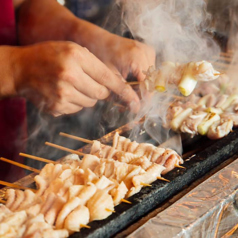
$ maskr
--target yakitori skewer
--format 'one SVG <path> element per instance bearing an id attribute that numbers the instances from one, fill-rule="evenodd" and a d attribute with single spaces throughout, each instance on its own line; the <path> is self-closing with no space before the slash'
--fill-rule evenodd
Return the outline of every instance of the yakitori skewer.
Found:
<path id="1" fill-rule="evenodd" d="M 91 144 L 93 144 L 93 141 L 91 140 L 85 139 L 81 137 L 76 136 L 61 132 L 59 134 L 66 137 L 77 140 L 85 142 Z M 187 169 L 183 166 L 182 166 L 175 164 L 174 166 L 178 168 L 185 169 Z M 157 178 L 168 182 L 170 181 L 159 177 Z M 72 153 L 74 153 L 73 151 Z"/>
<path id="2" fill-rule="evenodd" d="M 14 188 L 24 190 L 28 189 L 34 192 L 36 192 L 36 189 L 34 189 L 23 186 L 16 184 L 3 181 L 0 180 L 0 184 L 5 186 Z"/>
<path id="3" fill-rule="evenodd" d="M 108 208 L 105 208 L 106 211 L 110 212 L 115 213 L 115 211 Z"/>
<path id="4" fill-rule="evenodd" d="M 132 85 L 137 85 L 141 83 L 138 81 L 131 81 L 133 82 L 128 82 L 125 84 Z"/>
<path id="5" fill-rule="evenodd" d="M 57 164 L 58 162 L 51 160 L 49 160 L 44 158 L 31 155 L 23 153 L 19 153 L 20 156 L 32 159 L 43 162 L 48 163 L 50 163 Z"/>
<path id="6" fill-rule="evenodd" d="M 235 226 L 224 235 L 223 234 L 222 238 L 227 238 L 232 236 L 234 232 L 238 229 L 238 222 Z"/>
<path id="7" fill-rule="evenodd" d="M 13 161 L 2 157 L 0 157 L 0 160 L 14 165 L 28 170 L 36 173 L 40 173 L 40 170 L 36 169 L 26 165 L 22 164 L 18 162 Z"/>
<path id="8" fill-rule="evenodd" d="M 56 144 L 48 142 L 45 142 L 46 145 L 59 149 L 65 151 L 75 154 L 76 154 L 80 156 L 84 156 L 86 154 L 81 152 L 80 152 L 76 150 L 70 149 Z"/>
<path id="9" fill-rule="evenodd" d="M 80 225 L 81 228 L 85 228 L 90 229 L 91 227 L 87 225 L 81 224 Z"/>

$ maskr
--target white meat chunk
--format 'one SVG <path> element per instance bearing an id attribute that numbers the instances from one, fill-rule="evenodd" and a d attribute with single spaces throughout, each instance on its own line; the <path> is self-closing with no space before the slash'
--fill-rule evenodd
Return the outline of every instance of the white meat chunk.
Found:
<path id="1" fill-rule="evenodd" d="M 146 156 L 142 156 L 142 157 L 137 158 L 131 161 L 131 164 L 139 166 L 143 169 L 146 170 L 150 167 L 152 163 L 150 161 Z"/>
<path id="2" fill-rule="evenodd" d="M 24 199 L 20 205 L 17 210 L 18 211 L 22 210 L 26 208 L 35 201 L 36 197 L 36 195 L 32 190 L 26 189 L 24 193 L 25 196 Z"/>
<path id="3" fill-rule="evenodd" d="M 142 167 L 132 165 L 134 166 L 133 168 L 126 176 L 123 180 L 123 181 L 128 189 L 129 189 L 134 186 L 132 182 L 133 177 L 139 174 L 142 174 L 146 172 L 141 168 Z"/>
<path id="4" fill-rule="evenodd" d="M 96 182 L 95 183 L 95 187 L 96 185 L 97 189 L 104 189 L 108 187 L 108 186 L 113 184 L 113 182 L 106 177 L 104 176 L 103 176 Z"/>
<path id="5" fill-rule="evenodd" d="M 165 152 L 165 148 L 160 147 L 155 149 L 154 149 L 153 153 L 151 157 L 151 162 L 153 163 L 158 160 L 161 155 Z"/>
<path id="6" fill-rule="evenodd" d="M 125 194 L 129 191 L 128 190 L 124 182 L 122 182 L 115 188 L 113 188 L 110 192 L 110 193 L 113 198 L 114 206 L 118 205 L 121 201 L 121 199 L 122 199 L 127 195 Z"/>
<path id="7" fill-rule="evenodd" d="M 113 209 L 114 211 L 114 205 L 113 200 L 111 195 L 109 195 L 107 191 L 101 190 L 97 190 L 97 191 L 88 201 L 86 206 L 88 207 L 90 214 L 90 221 L 97 220 L 101 220 L 107 218 L 110 214 L 111 216 Z"/>
<path id="8" fill-rule="evenodd" d="M 85 205 L 90 198 L 94 195 L 97 189 L 95 185 L 93 184 L 88 184 L 90 185 L 85 185 L 83 189 L 81 190 L 77 196 L 79 199 L 80 197 L 81 203 L 79 204 L 84 205 Z"/>
<path id="9" fill-rule="evenodd" d="M 64 224 L 64 228 L 70 231 L 78 232 L 80 230 L 81 226 L 81 225 L 85 225 L 88 224 L 90 217 L 89 210 L 86 206 L 80 205 L 74 209 L 67 217 L 65 220 Z"/>
<path id="10" fill-rule="evenodd" d="M 56 225 L 55 225 L 57 229 L 62 229 L 64 224 L 64 222 L 66 218 L 75 208 L 79 206 L 81 201 L 78 197 L 75 197 L 73 198 L 66 203 L 63 207 L 61 211 L 60 211 L 56 220 Z"/>
<path id="11" fill-rule="evenodd" d="M 98 176 L 92 171 L 90 171 L 92 170 L 88 168 L 85 170 L 84 177 L 84 184 L 88 184 L 89 182 L 94 183 L 98 180 Z"/>
<path id="12" fill-rule="evenodd" d="M 83 157 L 82 162 L 80 168 L 84 169 L 82 170 L 90 169 L 92 171 L 100 164 L 100 160 L 97 156 L 90 154 L 92 155 L 88 154 L 87 154 Z"/>
<path id="13" fill-rule="evenodd" d="M 7 200 L 6 205 L 6 207 L 11 208 L 11 207 L 13 204 L 15 200 L 16 192 L 16 190 L 14 189 L 7 189 L 6 192 L 5 196 Z"/>
<path id="14" fill-rule="evenodd" d="M 232 131 L 233 125 L 233 121 L 230 119 L 226 120 L 221 120 L 216 122 L 211 125 L 208 131 L 207 136 L 210 139 L 218 139 L 222 138 L 227 135 Z"/>
<path id="15" fill-rule="evenodd" d="M 161 177 L 161 172 L 166 169 L 165 168 L 164 166 L 158 164 L 154 164 L 150 166 L 145 173 L 138 175 L 137 175 L 132 178 L 132 182 L 135 187 L 141 186 L 142 184 L 143 183 L 150 184 L 155 181 L 156 181 L 158 177 Z"/>
<path id="16" fill-rule="evenodd" d="M 85 183 L 85 171 L 83 169 L 79 168 L 78 168 L 74 170 L 74 177 L 73 177 L 74 179 L 73 184 L 78 185 L 86 184 Z"/>
<path id="17" fill-rule="evenodd" d="M 17 212 L 11 213 L 2 220 L 1 224 L 5 223 L 14 228 L 14 229 L 20 227 L 27 219 L 27 215 L 26 211 L 19 211 L 21 212 Z"/>
<path id="18" fill-rule="evenodd" d="M 69 187 L 69 200 L 78 195 L 80 192 L 85 186 L 83 185 L 73 185 Z"/>
<path id="19" fill-rule="evenodd" d="M 4 218 L 4 217 L 11 213 L 12 213 L 5 205 L 1 204 L 0 205 L 0 223 Z"/>
<path id="20" fill-rule="evenodd" d="M 51 207 L 54 203 L 56 199 L 56 197 L 55 193 L 51 192 L 52 193 L 49 193 L 44 202 L 42 205 L 40 212 L 41 214 L 45 214 Z"/>
<path id="21" fill-rule="evenodd" d="M 163 166 L 165 167 L 165 170 L 162 171 L 162 175 L 163 175 L 174 169 L 176 164 L 179 165 L 180 163 L 179 164 L 180 160 L 179 157 L 175 154 L 170 154 L 170 155 L 165 162 Z"/>
<path id="22" fill-rule="evenodd" d="M 10 210 L 15 211 L 20 205 L 24 200 L 25 196 L 24 191 L 20 190 L 16 190 L 15 194 L 16 196 L 15 195 L 15 200 L 10 208 Z"/>
<path id="23" fill-rule="evenodd" d="M 53 206 L 47 211 L 45 215 L 45 219 L 48 224 L 52 225 L 54 224 L 59 212 L 60 212 L 62 208 L 66 202 L 67 201 L 63 198 L 58 196 L 57 197 L 55 201 Z"/>

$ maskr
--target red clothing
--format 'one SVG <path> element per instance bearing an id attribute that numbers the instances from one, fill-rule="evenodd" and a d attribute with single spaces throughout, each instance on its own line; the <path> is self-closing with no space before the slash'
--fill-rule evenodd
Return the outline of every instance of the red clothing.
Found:
<path id="1" fill-rule="evenodd" d="M 21 98 L 11 98 L 0 100 L 0 157 L 5 157 L 12 160 L 22 163 L 24 159 L 19 157 L 19 152 L 23 152 L 24 150 L 26 139 L 26 110 L 25 99 Z M 0 45 L 16 45 L 16 32 L 14 10 L 13 4 L 12 0 L 0 0 Z M 24 171 L 18 167 L 0 161 L 0 180 L 4 180 L 10 182 L 14 182 L 24 176 Z"/>

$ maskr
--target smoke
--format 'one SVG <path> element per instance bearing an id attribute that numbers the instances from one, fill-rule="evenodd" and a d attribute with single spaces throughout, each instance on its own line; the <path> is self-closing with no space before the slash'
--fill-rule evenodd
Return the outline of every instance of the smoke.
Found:
<path id="1" fill-rule="evenodd" d="M 155 68 L 160 68 L 162 62 L 167 61 L 171 61 L 181 63 L 186 63 L 191 61 L 210 60 L 218 56 L 220 52 L 220 48 L 210 34 L 212 26 L 212 17 L 207 11 L 206 1 L 200 0 L 196 0 L 192 1 L 188 0 L 137 0 L 135 1 L 117 0 L 114 9 L 118 14 L 112 13 L 114 20 L 108 21 L 107 28 L 115 33 L 123 35 L 130 35 L 135 39 L 137 39 L 153 47 L 156 51 L 157 58 Z M 173 96 L 178 93 L 176 87 L 172 86 L 167 89 L 166 93 L 162 93 L 154 92 L 149 94 L 141 87 L 142 101 L 142 106 L 140 112 L 135 116 L 135 121 L 138 121 L 145 116 L 144 128 L 148 134 L 160 144 L 173 137 L 173 142 L 169 144 L 171 148 L 177 150 L 180 154 L 182 151 L 181 139 L 174 133 L 164 127 L 166 123 L 166 113 L 170 103 L 173 99 Z M 135 126 L 130 136 L 131 138 L 135 138 L 139 131 L 138 127 Z M 114 24 L 116 16 L 121 16 L 117 21 L 121 22 L 120 26 Z"/>

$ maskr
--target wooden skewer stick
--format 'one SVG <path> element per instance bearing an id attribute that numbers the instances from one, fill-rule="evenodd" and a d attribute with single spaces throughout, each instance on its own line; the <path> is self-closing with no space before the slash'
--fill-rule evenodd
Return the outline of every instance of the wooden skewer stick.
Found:
<path id="1" fill-rule="evenodd" d="M 59 135 L 67 137 L 73 139 L 87 143 L 92 144 L 94 143 L 92 142 L 94 141 L 90 140 L 76 136 L 61 132 L 60 131 Z"/>
<path id="2" fill-rule="evenodd" d="M 108 208 L 105 208 L 106 211 L 110 212 L 115 213 L 115 211 Z"/>
<path id="3" fill-rule="evenodd" d="M 81 229 L 82 228 L 85 228 L 90 229 L 91 227 L 87 225 L 83 224 L 80 224 Z"/>
<path id="4" fill-rule="evenodd" d="M 1 156 L 0 160 L 6 162 L 17 166 L 28 170 L 36 173 L 40 173 L 40 170 L 36 169 L 26 165 L 13 161 L 2 157 Z"/>
<path id="5" fill-rule="evenodd" d="M 0 199 L 0 203 L 5 204 L 7 202 L 4 200 Z"/>
<path id="6" fill-rule="evenodd" d="M 134 81 L 132 82 L 126 82 L 126 84 L 131 85 L 137 85 L 141 83 L 138 81 Z"/>
<path id="7" fill-rule="evenodd" d="M 146 184 L 148 183 L 141 182 L 140 184 L 144 186 L 151 187 L 153 186 L 150 184 Z"/>
<path id="8" fill-rule="evenodd" d="M 45 142 L 46 145 L 59 149 L 65 151 L 75 154 L 79 155 L 80 156 L 84 156 L 85 154 L 76 150 L 74 150 L 61 146 L 58 145 L 53 143 L 47 142 Z"/>
<path id="9" fill-rule="evenodd" d="M 157 177 L 157 179 L 168 182 L 170 182 L 170 180 L 168 180 L 162 177 Z"/>
<path id="10" fill-rule="evenodd" d="M 0 184 L 6 186 L 18 189 L 24 190 L 28 189 L 34 192 L 36 192 L 36 189 L 34 189 L 26 187 L 12 183 L 7 182 L 3 181 L 0 180 Z"/>
<path id="11" fill-rule="evenodd" d="M 121 202 L 128 203 L 129 204 L 133 204 L 131 202 L 125 199 L 121 199 Z"/>
<path id="12" fill-rule="evenodd" d="M 32 159 L 39 161 L 45 162 L 46 163 L 50 163 L 57 164 L 57 162 L 52 160 L 50 160 L 43 158 L 27 154 L 23 153 L 19 153 L 20 156 Z"/>
<path id="13" fill-rule="evenodd" d="M 224 235 L 223 234 L 222 238 L 226 238 L 231 237 L 231 236 L 238 228 L 238 222 L 235 226 Z"/>
<path id="14" fill-rule="evenodd" d="M 176 164 L 175 166 L 174 164 L 175 167 L 183 169 L 187 169 L 183 166 L 181 166 Z"/>

